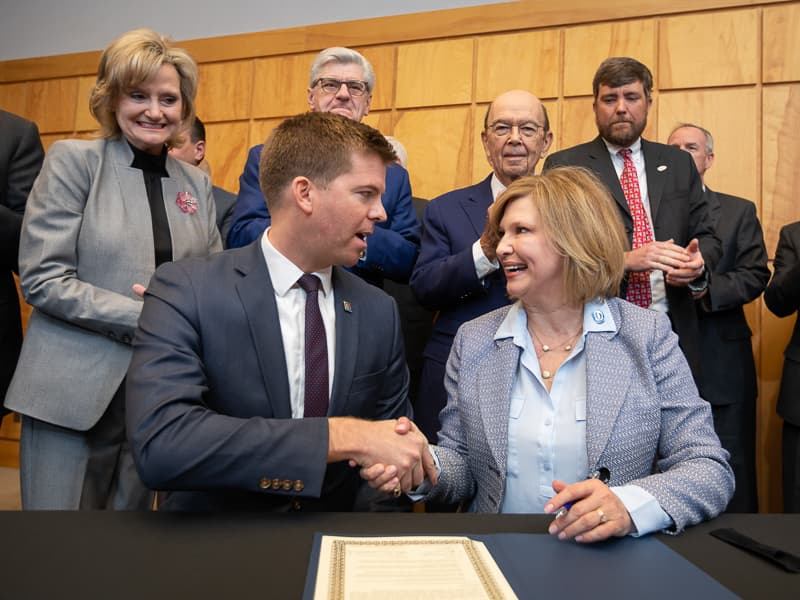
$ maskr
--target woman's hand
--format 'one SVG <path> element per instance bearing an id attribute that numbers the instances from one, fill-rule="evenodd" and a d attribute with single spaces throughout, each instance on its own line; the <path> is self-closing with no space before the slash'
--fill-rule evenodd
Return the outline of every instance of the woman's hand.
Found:
<path id="1" fill-rule="evenodd" d="M 622 537 L 630 533 L 635 529 L 629 514 L 621 500 L 607 485 L 596 479 L 588 479 L 569 485 L 556 479 L 552 484 L 556 494 L 546 505 L 544 509 L 547 514 L 555 513 L 563 506 L 568 509 L 565 515 L 556 518 L 548 528 L 548 532 L 562 540 L 574 539 L 578 542 L 596 542 L 613 536 Z"/>

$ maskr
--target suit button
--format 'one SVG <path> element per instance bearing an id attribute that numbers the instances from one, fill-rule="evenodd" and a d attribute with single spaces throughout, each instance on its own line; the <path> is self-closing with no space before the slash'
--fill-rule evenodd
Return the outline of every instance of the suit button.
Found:
<path id="1" fill-rule="evenodd" d="M 299 492 L 303 491 L 304 487 L 304 483 L 300 480 L 295 480 L 293 488 L 295 492 Z"/>
<path id="2" fill-rule="evenodd" d="M 266 478 L 261 478 L 258 485 L 260 489 L 264 490 L 269 489 L 270 489 L 271 485 L 271 483 L 270 479 Z"/>
<path id="3" fill-rule="evenodd" d="M 297 500 L 293 500 L 291 504 L 291 506 L 292 510 L 299 511 L 303 508 L 302 507 L 301 503 Z"/>
<path id="4" fill-rule="evenodd" d="M 284 491 L 288 491 L 292 489 L 292 481 L 291 481 L 287 479 L 282 481 L 282 488 Z"/>
<path id="5" fill-rule="evenodd" d="M 132 340 L 131 336 L 127 334 L 124 334 L 121 339 L 122 342 L 126 344 L 130 344 Z"/>
<path id="6" fill-rule="evenodd" d="M 272 480 L 272 486 L 275 490 L 279 490 L 281 487 L 281 480 L 276 478 Z"/>

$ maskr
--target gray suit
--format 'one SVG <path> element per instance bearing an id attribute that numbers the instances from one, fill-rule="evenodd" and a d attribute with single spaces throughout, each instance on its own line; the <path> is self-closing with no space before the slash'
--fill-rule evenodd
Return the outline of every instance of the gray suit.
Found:
<path id="1" fill-rule="evenodd" d="M 125 139 L 85 141 L 69 140 L 55 143 L 46 156 L 45 163 L 29 197 L 20 244 L 20 272 L 22 292 L 33 309 L 18 365 L 6 398 L 6 406 L 30 418 L 70 430 L 87 431 L 100 420 L 124 378 L 131 355 L 131 341 L 143 303 L 131 290 L 133 283 L 147 285 L 155 267 L 154 245 L 151 218 L 142 171 L 131 167 L 133 154 Z M 162 179 L 162 191 L 170 228 L 174 259 L 202 255 L 221 250 L 210 183 L 204 174 L 169 157 L 165 166 L 171 177 Z M 197 212 L 184 212 L 176 202 L 178 192 L 189 192 L 198 202 Z M 29 473 L 32 477 L 50 478 L 50 473 Z"/>
<path id="2" fill-rule="evenodd" d="M 612 474 L 610 485 L 635 484 L 652 494 L 679 529 L 713 517 L 723 511 L 733 492 L 734 482 L 726 454 L 715 435 L 709 405 L 700 399 L 687 364 L 665 315 L 639 308 L 616 298 L 607 301 L 618 330 L 614 332 L 588 332 L 586 341 L 587 413 L 586 441 L 589 471 L 605 465 Z M 494 335 L 510 308 L 506 306 L 465 324 L 458 331 L 448 363 L 445 383 L 448 393 L 448 404 L 441 414 L 442 428 L 436 450 L 442 470 L 438 486 L 425 498 L 450 502 L 468 501 L 471 511 L 498 513 L 505 491 L 510 397 L 521 351 L 511 339 L 494 341 Z"/>

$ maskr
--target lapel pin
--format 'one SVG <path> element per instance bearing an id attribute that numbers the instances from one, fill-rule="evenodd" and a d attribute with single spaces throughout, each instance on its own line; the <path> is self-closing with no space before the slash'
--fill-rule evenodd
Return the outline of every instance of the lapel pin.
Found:
<path id="1" fill-rule="evenodd" d="M 605 320 L 605 316 L 603 311 L 601 310 L 594 310 L 591 315 L 594 322 L 598 324 L 602 324 Z"/>
<path id="2" fill-rule="evenodd" d="M 657 171 L 662 172 L 668 169 L 667 165 L 660 165 L 657 167 Z"/>
<path id="3" fill-rule="evenodd" d="M 352 313 L 353 311 L 350 301 L 345 300 L 344 299 L 343 304 L 344 311 L 348 313 Z"/>

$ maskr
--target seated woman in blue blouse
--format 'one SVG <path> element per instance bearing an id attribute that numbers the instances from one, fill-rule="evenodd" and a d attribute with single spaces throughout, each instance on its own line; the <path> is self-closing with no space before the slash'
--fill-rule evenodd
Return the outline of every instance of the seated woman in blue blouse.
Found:
<path id="1" fill-rule="evenodd" d="M 613 536 L 640 535 L 659 530 L 675 531 L 715 516 L 725 509 L 734 489 L 734 478 L 714 430 L 709 405 L 701 399 L 666 315 L 635 306 L 617 297 L 623 277 L 627 238 L 610 194 L 594 176 L 581 168 L 559 168 L 514 182 L 496 201 L 488 220 L 497 240 L 497 255 L 507 279 L 507 290 L 514 303 L 466 323 L 459 329 L 446 369 L 447 406 L 442 410 L 438 446 L 431 446 L 441 472 L 437 486 L 415 490 L 414 499 L 466 504 L 468 511 L 557 514 L 548 531 L 562 539 L 592 542 Z M 362 469 L 362 476 L 385 492 L 399 492 L 395 466 L 375 465 Z M 397 431 L 414 426 L 406 421 Z M 608 477 L 588 477 L 597 472 Z"/>

